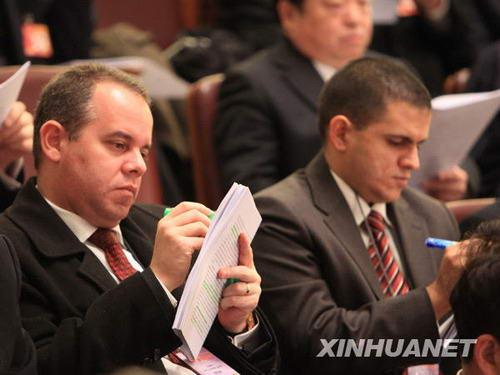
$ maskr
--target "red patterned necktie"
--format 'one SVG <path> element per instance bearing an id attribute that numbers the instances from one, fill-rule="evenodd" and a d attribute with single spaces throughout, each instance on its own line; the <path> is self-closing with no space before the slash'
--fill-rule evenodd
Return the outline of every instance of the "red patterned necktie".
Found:
<path id="1" fill-rule="evenodd" d="M 385 225 L 383 216 L 376 211 L 372 210 L 367 219 L 368 224 L 372 232 L 375 245 L 371 243 L 368 249 L 369 255 L 385 297 L 389 297 L 393 296 L 402 295 L 409 291 L 409 286 L 404 277 L 394 256 L 393 251 L 390 246 L 389 239 L 385 232 Z"/>
<path id="2" fill-rule="evenodd" d="M 100 248 L 105 252 L 105 256 L 108 263 L 113 272 L 120 282 L 137 272 L 132 266 L 128 260 L 120 243 L 117 234 L 112 230 L 104 228 L 98 228 L 89 238 L 88 240 L 95 245 Z"/>
<path id="3" fill-rule="evenodd" d="M 367 219 L 368 224 L 372 232 L 373 238 L 376 244 L 370 243 L 368 250 L 369 255 L 383 292 L 385 298 L 406 294 L 410 289 L 408 284 L 404 277 L 394 256 L 393 250 L 391 249 L 388 236 L 386 236 L 384 219 L 382 215 L 376 211 L 372 210 Z M 430 365 L 423 365 L 413 366 L 404 370 L 403 375 L 439 375 L 439 367 L 435 364 Z"/>

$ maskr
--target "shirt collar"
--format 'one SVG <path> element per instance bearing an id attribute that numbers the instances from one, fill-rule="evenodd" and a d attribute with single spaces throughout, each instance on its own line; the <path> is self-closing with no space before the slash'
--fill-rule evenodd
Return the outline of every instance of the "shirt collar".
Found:
<path id="1" fill-rule="evenodd" d="M 82 243 L 87 241 L 91 235 L 98 229 L 83 218 L 76 214 L 72 212 L 62 208 L 58 206 L 42 195 L 42 196 L 46 201 L 54 210 L 61 219 Z M 118 225 L 111 229 L 117 233 L 120 243 L 124 245 L 122 233 L 119 225 Z"/>
<path id="2" fill-rule="evenodd" d="M 357 226 L 361 226 L 372 209 L 381 214 L 385 221 L 387 225 L 392 226 L 392 224 L 387 215 L 387 206 L 385 202 L 380 203 L 376 203 L 370 206 L 362 197 L 355 193 L 355 191 L 339 176 L 332 170 L 330 169 L 331 174 L 337 184 L 353 215 Z"/>
<path id="3" fill-rule="evenodd" d="M 336 72 L 337 70 L 329 65 L 328 65 L 316 60 L 315 59 L 312 63 L 314 67 L 324 82 L 328 81 Z"/>

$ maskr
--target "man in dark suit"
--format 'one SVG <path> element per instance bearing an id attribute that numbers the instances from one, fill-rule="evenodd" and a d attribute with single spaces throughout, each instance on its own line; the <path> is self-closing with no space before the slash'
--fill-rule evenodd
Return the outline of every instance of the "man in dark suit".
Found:
<path id="1" fill-rule="evenodd" d="M 149 365 L 172 374 L 185 373 L 174 361 L 163 358 L 182 344 L 171 329 L 178 300 L 195 253 L 200 249 L 209 225 L 210 210 L 200 204 L 187 202 L 179 204 L 162 220 L 163 207 L 143 208 L 134 205 L 151 145 L 153 120 L 144 89 L 130 77 L 121 72 L 96 65 L 84 65 L 67 71 L 46 87 L 42 94 L 35 119 L 34 158 L 39 176 L 28 181 L 12 205 L 0 218 L 0 231 L 9 236 L 17 250 L 23 274 L 23 289 L 20 301 L 23 323 L 37 346 L 39 372 L 43 374 L 91 374 L 107 372 L 119 367 Z M 218 277 L 240 279 L 224 289 L 217 317 L 205 344 L 208 349 L 240 373 L 261 374 L 274 371 L 276 364 L 275 339 L 265 317 L 254 312 L 260 296 L 260 279 L 254 267 L 247 236 L 241 235 L 239 266 L 219 270 Z"/>
<path id="2" fill-rule="evenodd" d="M 233 181 L 246 184 L 254 193 L 277 182 L 297 169 L 305 166 L 321 148 L 321 139 L 316 126 L 317 99 L 324 82 L 347 63 L 364 55 L 371 38 L 372 30 L 371 2 L 349 0 L 338 2 L 319 0 L 278 0 L 277 7 L 283 32 L 286 38 L 274 47 L 260 53 L 230 71 L 221 87 L 217 118 L 214 129 L 216 150 L 221 172 L 223 187 L 228 190 Z M 431 180 L 427 187 L 433 196 L 449 200 L 459 199 L 465 194 L 468 174 L 460 168 L 454 167 Z"/>
<path id="3" fill-rule="evenodd" d="M 27 112 L 24 104 L 20 102 L 15 102 L 6 118 L 0 126 L 0 213 L 12 203 L 20 187 L 19 179 L 22 165 L 21 157 L 32 150 L 33 134 L 33 118 L 31 114 Z"/>
<path id="4" fill-rule="evenodd" d="M 21 288 L 21 273 L 16 255 L 11 243 L 4 236 L 0 236 L 0 333 L 0 374 L 36 375 L 36 359 L 34 346 L 29 336 L 22 328 L 18 302 Z"/>
<path id="5" fill-rule="evenodd" d="M 397 374 L 405 367 L 430 361 L 425 358 L 400 357 L 334 358 L 319 355 L 322 350 L 321 339 L 438 339 L 450 324 L 450 320 L 443 321 L 438 332 L 438 322 L 449 312 L 448 294 L 459 273 L 459 247 L 450 247 L 444 252 L 425 248 L 424 239 L 430 236 L 451 239 L 459 238 L 455 220 L 442 204 L 425 195 L 407 187 L 411 172 L 419 167 L 418 147 L 428 136 L 430 121 L 430 97 L 424 86 L 409 72 L 398 63 L 382 59 L 365 58 L 351 63 L 328 82 L 320 99 L 319 122 L 325 148 L 308 165 L 277 184 L 254 196 L 264 221 L 254 240 L 256 263 L 263 280 L 263 306 L 277 332 L 281 347 L 284 374 Z"/>

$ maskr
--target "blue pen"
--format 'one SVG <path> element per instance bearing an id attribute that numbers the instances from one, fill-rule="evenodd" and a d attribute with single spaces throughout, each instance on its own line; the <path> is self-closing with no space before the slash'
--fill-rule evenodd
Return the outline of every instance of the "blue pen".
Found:
<path id="1" fill-rule="evenodd" d="M 426 247 L 433 248 L 444 249 L 457 243 L 456 241 L 453 241 L 435 238 L 430 237 L 425 240 L 425 243 Z"/>

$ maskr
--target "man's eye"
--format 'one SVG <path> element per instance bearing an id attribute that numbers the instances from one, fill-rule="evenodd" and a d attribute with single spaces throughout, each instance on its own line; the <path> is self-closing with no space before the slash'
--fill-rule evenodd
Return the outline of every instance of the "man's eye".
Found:
<path id="1" fill-rule="evenodd" d="M 141 154 L 143 158 L 143 159 L 147 161 L 149 157 L 150 152 L 148 151 L 150 150 L 144 150 L 140 152 L 142 153 Z"/>
<path id="2" fill-rule="evenodd" d="M 397 146 L 403 146 L 407 144 L 406 140 L 399 138 L 389 138 L 388 141 L 390 145 Z"/>
<path id="3" fill-rule="evenodd" d="M 117 142 L 113 142 L 112 144 L 115 149 L 120 150 L 124 150 L 126 149 L 126 145 L 123 143 Z"/>

